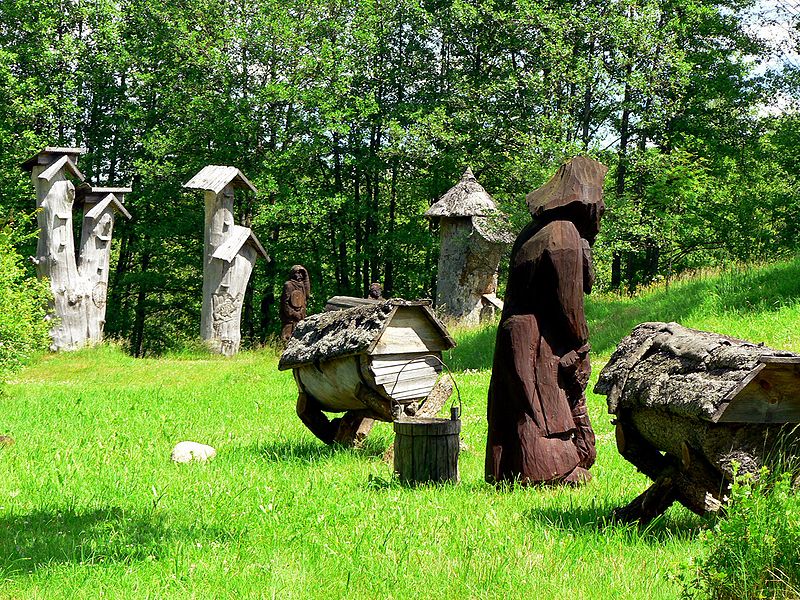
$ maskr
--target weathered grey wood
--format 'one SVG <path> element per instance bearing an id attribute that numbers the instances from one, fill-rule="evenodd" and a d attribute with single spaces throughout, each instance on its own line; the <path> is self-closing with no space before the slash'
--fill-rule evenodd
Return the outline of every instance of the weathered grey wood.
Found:
<path id="1" fill-rule="evenodd" d="M 504 218 L 487 192 L 476 180 L 469 167 L 458 183 L 441 197 L 424 215 L 429 218 L 436 219 L 440 222 L 440 248 L 437 277 L 436 305 L 443 308 L 450 316 L 470 324 L 478 324 L 484 306 L 483 295 L 496 293 L 497 287 L 497 269 L 505 247 L 513 241 Z"/>
<path id="2" fill-rule="evenodd" d="M 356 307 L 356 306 L 373 305 L 382 301 L 374 299 L 345 296 L 333 296 L 326 302 L 325 311 L 333 311 Z"/>
<path id="3" fill-rule="evenodd" d="M 428 306 L 422 303 L 393 299 L 373 304 L 358 306 L 352 308 L 326 312 L 310 316 L 299 323 L 280 358 L 279 369 L 283 370 L 357 354 L 392 354 L 412 352 L 436 352 L 454 347 L 455 343 L 445 327 L 436 317 Z M 385 334 L 397 340 L 397 347 L 383 340 Z M 396 317 L 399 327 L 392 327 Z M 412 330 L 418 326 L 418 333 Z"/>
<path id="4" fill-rule="evenodd" d="M 101 196 L 88 185 L 83 185 L 77 197 L 84 206 L 84 217 L 78 257 L 73 236 L 73 211 L 76 199 L 76 190 L 69 177 L 82 181 L 83 177 L 75 162 L 84 149 L 48 147 L 24 163 L 23 168 L 30 169 L 32 182 L 36 191 L 38 212 L 37 217 L 40 231 L 36 256 L 32 258 L 37 267 L 38 276 L 49 278 L 53 298 L 52 309 L 55 325 L 51 328 L 52 350 L 71 350 L 102 340 L 104 326 L 110 252 L 115 210 L 130 218 L 120 199 L 131 188 L 108 188 L 109 192 Z"/>
<path id="5" fill-rule="evenodd" d="M 81 231 L 80 254 L 78 265 L 78 271 L 90 291 L 90 300 L 83 303 L 86 313 L 87 335 L 88 341 L 95 342 L 102 340 L 105 322 L 107 292 L 110 269 L 110 258 L 115 212 L 119 212 L 130 217 L 130 213 L 122 208 L 122 204 L 115 194 L 109 192 L 105 197 L 85 212 Z M 85 203 L 85 208 L 91 207 L 91 203 Z"/>
<path id="6" fill-rule="evenodd" d="M 394 448 L 394 469 L 401 481 L 411 484 L 433 482 L 438 483 L 459 481 L 458 462 L 460 440 L 461 420 L 426 418 L 400 420 L 394 422 L 395 439 Z"/>
<path id="7" fill-rule="evenodd" d="M 370 423 L 362 424 L 358 419 L 366 418 L 391 422 L 403 414 L 412 415 L 416 413 L 420 403 L 432 393 L 442 367 L 440 351 L 456 345 L 443 325 L 439 322 L 426 303 L 390 300 L 312 315 L 299 322 L 280 359 L 279 369 L 293 369 L 299 390 L 298 415 L 315 434 L 327 443 L 344 440 L 353 445 L 357 437 L 369 431 Z M 321 412 L 346 412 L 337 425 L 327 419 Z M 446 395 L 440 389 L 434 402 L 444 401 L 452 389 Z"/>
<path id="8" fill-rule="evenodd" d="M 779 411 L 763 409 L 776 418 L 783 414 L 790 418 L 797 395 L 792 383 L 799 355 L 716 334 L 689 329 L 675 323 L 642 323 L 630 335 L 622 340 L 598 379 L 595 391 L 606 395 L 610 412 L 626 408 L 650 408 L 667 410 L 672 413 L 717 422 L 732 404 L 739 403 L 738 398 L 748 389 L 748 397 L 753 398 L 752 380 L 760 381 L 759 374 L 767 363 L 775 388 L 762 398 L 786 398 Z"/>
<path id="9" fill-rule="evenodd" d="M 208 165 L 183 186 L 187 188 L 204 190 L 205 210 L 203 290 L 201 316 L 201 336 L 213 351 L 230 356 L 238 352 L 241 339 L 240 325 L 244 294 L 256 260 L 259 255 L 269 260 L 267 253 L 252 231 L 248 228 L 236 225 L 234 221 L 234 192 L 236 188 L 258 191 L 236 167 Z"/>
<path id="10" fill-rule="evenodd" d="M 757 476 L 767 461 L 800 451 L 800 433 L 796 425 L 800 420 L 800 356 L 716 334 L 688 329 L 674 323 L 645 323 L 635 328 L 631 335 L 623 339 L 600 375 L 595 391 L 606 395 L 610 412 L 616 416 L 618 450 L 623 456 L 654 481 L 652 488 L 615 514 L 618 519 L 646 521 L 655 517 L 675 499 L 699 514 L 720 510 L 735 472 Z"/>

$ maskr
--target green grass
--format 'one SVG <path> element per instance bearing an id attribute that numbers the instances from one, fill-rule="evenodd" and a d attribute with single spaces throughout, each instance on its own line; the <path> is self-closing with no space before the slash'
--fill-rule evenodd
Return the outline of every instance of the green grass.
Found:
<path id="1" fill-rule="evenodd" d="M 294 415 L 295 386 L 290 374 L 278 372 L 273 352 L 248 352 L 229 360 L 192 353 L 157 359 L 133 359 L 111 346 L 42 358 L 6 385 L 0 398 L 0 434 L 12 435 L 17 444 L 0 450 L 0 598 L 417 598 L 496 598 L 562 595 L 591 598 L 675 598 L 680 596 L 679 565 L 702 550 L 698 535 L 709 523 L 676 506 L 645 530 L 604 524 L 610 509 L 632 499 L 648 482 L 618 455 L 603 398 L 588 394 L 590 413 L 599 437 L 595 479 L 582 489 L 495 489 L 483 483 L 485 401 L 494 337 L 492 327 L 455 333 L 461 344 L 449 357 L 464 398 L 463 436 L 468 448 L 460 458 L 461 484 L 410 488 L 398 485 L 381 456 L 392 440 L 391 426 L 379 423 L 362 450 L 331 449 L 317 442 Z M 594 349 L 594 379 L 620 337 L 641 320 L 678 320 L 687 325 L 752 338 L 779 347 L 800 351 L 800 260 L 761 269 L 681 282 L 634 299 L 600 297 L 588 303 Z M 173 465 L 168 458 L 173 444 L 186 439 L 212 444 L 219 454 L 210 464 Z"/>

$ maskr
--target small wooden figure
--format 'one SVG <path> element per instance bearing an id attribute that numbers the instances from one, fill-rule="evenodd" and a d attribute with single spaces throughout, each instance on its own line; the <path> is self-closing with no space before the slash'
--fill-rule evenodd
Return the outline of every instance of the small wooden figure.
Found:
<path id="1" fill-rule="evenodd" d="M 373 282 L 370 286 L 368 294 L 368 299 L 375 300 L 383 300 L 383 292 L 381 284 L 377 282 Z"/>
<path id="2" fill-rule="evenodd" d="M 487 192 L 477 181 L 471 170 L 467 168 L 458 183 L 441 197 L 424 215 L 439 222 L 441 239 L 436 288 L 436 305 L 445 309 L 448 315 L 467 324 L 478 324 L 484 303 L 482 297 L 486 294 L 494 294 L 497 289 L 497 274 L 499 262 L 506 247 L 513 241 L 513 237 L 506 229 L 504 218 Z"/>
<path id="3" fill-rule="evenodd" d="M 201 336 L 214 351 L 229 356 L 238 352 L 241 339 L 240 326 L 244 294 L 258 256 L 271 260 L 251 229 L 234 224 L 234 189 L 241 189 L 258 192 L 248 179 L 236 167 L 210 165 L 205 167 L 183 186 L 187 188 L 203 190 L 205 194 L 205 214 L 203 296 L 201 319 Z"/>
<path id="4" fill-rule="evenodd" d="M 577 157 L 559 168 L 554 178 L 525 198 L 534 220 L 519 235 L 513 247 L 506 296 L 496 341 L 494 361 L 488 397 L 488 436 L 486 452 L 485 475 L 488 482 L 549 483 L 580 484 L 590 478 L 588 470 L 595 461 L 594 435 L 587 415 L 584 392 L 590 373 L 588 331 L 584 314 L 583 295 L 589 292 L 593 281 L 590 248 L 598 232 L 603 209 L 602 189 L 606 166 L 588 158 Z"/>
<path id="5" fill-rule="evenodd" d="M 280 317 L 282 325 L 281 336 L 282 341 L 286 342 L 291 338 L 297 323 L 307 317 L 307 305 L 311 294 L 310 285 L 310 280 L 307 270 L 301 265 L 294 265 L 290 271 L 289 279 L 284 284 L 280 302 Z"/>
<path id="6" fill-rule="evenodd" d="M 84 185 L 76 189 L 70 178 L 83 182 L 84 177 L 77 167 L 77 159 L 86 149 L 79 148 L 46 147 L 22 165 L 23 169 L 30 171 L 37 197 L 38 221 L 40 231 L 36 256 L 32 258 L 39 276 L 48 278 L 53 296 L 52 307 L 57 322 L 51 330 L 52 350 L 73 350 L 90 343 L 102 340 L 105 315 L 111 239 L 116 211 L 130 220 L 130 215 L 123 205 L 124 193 L 131 192 L 131 188 L 94 188 Z M 78 256 L 76 257 L 73 229 L 73 208 L 76 198 L 84 209 L 84 218 Z"/>
<path id="7" fill-rule="evenodd" d="M 617 447 L 621 455 L 654 481 L 650 487 L 627 505 L 614 511 L 615 518 L 622 521 L 647 523 L 663 512 L 676 500 L 697 514 L 719 511 L 735 474 L 757 476 L 770 459 L 791 467 L 789 457 L 800 451 L 800 355 L 712 333 L 688 329 L 676 323 L 642 323 L 621 342 L 600 375 L 594 391 L 607 396 L 608 409 L 615 417 Z"/>

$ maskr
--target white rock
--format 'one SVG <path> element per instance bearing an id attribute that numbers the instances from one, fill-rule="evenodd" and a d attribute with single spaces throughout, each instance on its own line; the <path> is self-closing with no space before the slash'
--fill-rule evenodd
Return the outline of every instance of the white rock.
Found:
<path id="1" fill-rule="evenodd" d="M 213 447 L 195 442 L 189 441 L 181 441 L 173 448 L 171 456 L 172 461 L 179 463 L 187 463 L 194 460 L 199 461 L 206 461 L 216 456 L 216 451 Z"/>

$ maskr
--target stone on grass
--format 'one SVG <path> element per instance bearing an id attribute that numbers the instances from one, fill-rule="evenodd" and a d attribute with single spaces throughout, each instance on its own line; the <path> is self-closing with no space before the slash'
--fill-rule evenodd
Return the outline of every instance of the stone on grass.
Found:
<path id="1" fill-rule="evenodd" d="M 173 462 L 180 463 L 187 463 L 193 461 L 206 461 L 216 456 L 216 451 L 213 447 L 195 442 L 189 441 L 182 441 L 177 444 L 172 451 L 171 458 Z"/>

